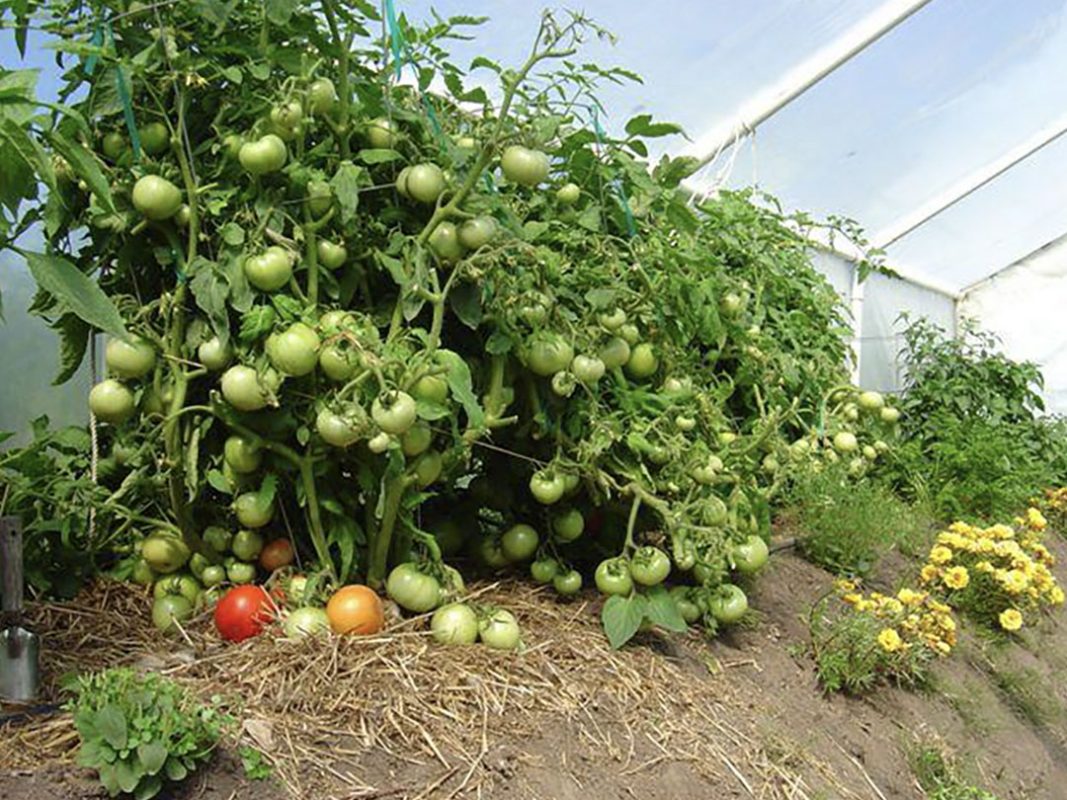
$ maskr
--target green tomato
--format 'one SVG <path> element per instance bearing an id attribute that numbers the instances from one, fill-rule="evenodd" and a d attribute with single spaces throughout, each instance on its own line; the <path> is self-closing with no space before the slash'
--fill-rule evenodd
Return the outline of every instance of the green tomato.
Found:
<path id="1" fill-rule="evenodd" d="M 744 300 L 737 293 L 729 292 L 721 297 L 719 304 L 720 312 L 725 316 L 729 318 L 737 317 L 744 309 L 745 305 Z"/>
<path id="2" fill-rule="evenodd" d="M 763 568 L 769 557 L 769 550 L 767 544 L 763 538 L 757 535 L 750 535 L 744 542 L 735 546 L 732 551 L 731 558 L 738 572 L 745 575 L 751 575 Z"/>
<path id="3" fill-rule="evenodd" d="M 633 556 L 630 566 L 631 575 L 636 582 L 645 586 L 654 586 L 663 582 L 670 573 L 671 566 L 669 557 L 665 552 L 655 546 L 644 546 L 637 549 Z"/>
<path id="4" fill-rule="evenodd" d="M 898 408 L 888 407 L 881 408 L 880 415 L 880 419 L 887 424 L 894 424 L 899 421 L 901 414 Z"/>
<path id="5" fill-rule="evenodd" d="M 188 562 L 190 555 L 189 549 L 180 537 L 169 531 L 159 531 L 147 537 L 141 545 L 141 557 L 155 573 L 167 574 L 175 572 Z"/>
<path id="6" fill-rule="evenodd" d="M 272 365 L 282 374 L 294 377 L 302 377 L 312 372 L 318 362 L 321 344 L 318 336 L 312 328 L 301 322 L 297 322 L 281 332 L 275 333 L 268 337 L 265 344 L 266 353 Z"/>
<path id="7" fill-rule="evenodd" d="M 159 221 L 169 219 L 178 211 L 182 204 L 182 195 L 177 186 L 162 177 L 154 175 L 148 175 L 139 179 L 134 185 L 132 193 L 132 201 L 135 208 L 150 220 Z"/>
<path id="8" fill-rule="evenodd" d="M 95 385 L 89 393 L 89 407 L 94 416 L 103 423 L 120 424 L 129 419 L 133 415 L 135 408 L 133 393 L 125 385 L 114 379 L 107 379 Z"/>
<path id="9" fill-rule="evenodd" d="M 204 586 L 209 588 L 219 585 L 225 581 L 227 577 L 225 567 L 218 565 L 211 565 L 204 568 L 201 576 L 201 580 Z"/>
<path id="10" fill-rule="evenodd" d="M 658 361 L 651 343 L 642 343 L 635 346 L 625 366 L 629 375 L 640 380 L 646 379 L 654 375 L 658 368 Z"/>
<path id="11" fill-rule="evenodd" d="M 194 608 L 192 603 L 184 597 L 179 595 L 168 595 L 155 600 L 152 607 L 152 620 L 157 629 L 163 632 L 169 632 L 177 627 L 176 622 L 180 623 L 192 616 Z"/>
<path id="12" fill-rule="evenodd" d="M 347 250 L 343 244 L 337 244 L 324 239 L 318 241 L 317 246 L 317 252 L 318 262 L 323 266 L 331 270 L 335 270 L 342 266 L 347 260 Z"/>
<path id="13" fill-rule="evenodd" d="M 324 115 L 332 112 L 336 106 L 339 100 L 334 83 L 328 78 L 319 78 L 312 82 L 308 89 L 308 106 L 312 114 Z"/>
<path id="14" fill-rule="evenodd" d="M 517 145 L 513 145 L 505 149 L 501 159 L 501 165 L 503 173 L 508 180 L 525 186 L 533 187 L 543 182 L 548 178 L 550 167 L 548 156 L 542 152 Z"/>
<path id="15" fill-rule="evenodd" d="M 105 157 L 112 162 L 118 161 L 126 152 L 128 148 L 126 140 L 122 134 L 113 131 L 105 135 L 102 140 L 102 150 Z"/>
<path id="16" fill-rule="evenodd" d="M 147 124 L 139 130 L 141 146 L 144 152 L 153 157 L 160 155 L 168 150 L 170 146 L 170 134 L 166 125 L 161 122 L 156 121 Z"/>
<path id="17" fill-rule="evenodd" d="M 449 386 L 445 377 L 441 375 L 428 375 L 420 378 L 411 388 L 412 395 L 418 400 L 433 403 L 437 405 L 445 405 L 449 395 Z"/>
<path id="18" fill-rule="evenodd" d="M 606 344 L 602 346 L 599 352 L 599 357 L 607 369 L 613 369 L 624 366 L 629 360 L 631 356 L 631 349 L 629 343 L 620 337 L 612 337 Z"/>
<path id="19" fill-rule="evenodd" d="M 321 217 L 329 211 L 333 203 L 333 195 L 331 186 L 328 182 L 319 180 L 313 180 L 308 182 L 307 187 L 307 199 L 308 207 L 314 217 Z"/>
<path id="20" fill-rule="evenodd" d="M 575 356 L 571 363 L 570 368 L 571 373 L 582 383 L 588 386 L 596 384 L 603 376 L 606 370 L 606 366 L 603 360 L 597 357 L 579 354 Z"/>
<path id="21" fill-rule="evenodd" d="M 636 325 L 628 323 L 621 326 L 618 331 L 618 335 L 623 339 L 631 346 L 636 345 L 640 340 L 640 333 Z"/>
<path id="22" fill-rule="evenodd" d="M 579 187 L 573 183 L 567 183 L 558 189 L 556 193 L 556 197 L 559 202 L 564 205 L 573 205 L 580 199 L 581 191 Z"/>
<path id="23" fill-rule="evenodd" d="M 703 519 L 709 526 L 716 527 L 724 525 L 728 521 L 729 511 L 727 505 L 722 499 L 716 496 L 712 496 L 704 502 Z"/>
<path id="24" fill-rule="evenodd" d="M 192 554 L 188 563 L 190 571 L 197 580 L 202 580 L 203 571 L 212 563 L 201 553 L 197 552 Z"/>
<path id="25" fill-rule="evenodd" d="M 440 607 L 435 611 L 431 620 L 431 630 L 434 640 L 441 644 L 451 644 L 464 645 L 476 643 L 479 633 L 477 614 L 468 606 L 461 603 L 452 603 Z"/>
<path id="26" fill-rule="evenodd" d="M 328 615 L 324 609 L 312 607 L 302 607 L 294 610 L 287 615 L 283 622 L 283 629 L 287 638 L 296 639 L 312 636 L 319 636 L 328 635 L 330 631 L 330 625 Z"/>
<path id="27" fill-rule="evenodd" d="M 256 568 L 254 564 L 246 563 L 239 561 L 235 561 L 225 568 L 227 577 L 231 583 L 238 584 L 249 584 L 254 581 L 256 574 Z"/>
<path id="28" fill-rule="evenodd" d="M 361 361 L 358 352 L 344 343 L 336 343 L 323 346 L 319 354 L 319 366 L 324 374 L 331 380 L 335 382 L 346 382 L 355 376 L 361 367 Z"/>
<path id="29" fill-rule="evenodd" d="M 540 584 L 546 584 L 551 582 L 559 572 L 560 568 L 559 562 L 552 558 L 544 558 L 532 562 L 530 566 L 530 574 L 534 581 Z"/>
<path id="30" fill-rule="evenodd" d="M 197 354 L 199 362 L 210 371 L 215 372 L 220 371 L 229 365 L 233 357 L 233 350 L 229 344 L 223 345 L 217 336 L 213 337 L 201 343 L 198 347 Z"/>
<path id="31" fill-rule="evenodd" d="M 404 195 L 418 202 L 429 204 L 436 203 L 446 187 L 446 182 L 443 172 L 435 163 L 422 163 L 410 167 L 398 180 L 398 187 Z"/>
<path id="32" fill-rule="evenodd" d="M 459 227 L 458 236 L 460 244 L 468 250 L 476 250 L 488 244 L 496 233 L 497 223 L 493 217 L 481 216 L 466 221 Z"/>
<path id="33" fill-rule="evenodd" d="M 563 497 L 566 487 L 565 481 L 561 473 L 550 469 L 546 469 L 536 472 L 530 479 L 529 486 L 531 493 L 538 502 L 547 505 L 555 504 Z"/>
<path id="34" fill-rule="evenodd" d="M 421 572 L 413 563 L 403 563 L 394 568 L 387 577 L 386 588 L 387 595 L 402 608 L 417 613 L 425 613 L 437 607 L 441 600 L 441 591 L 439 582 L 432 576 Z"/>
<path id="35" fill-rule="evenodd" d="M 211 550 L 220 555 L 226 553 L 229 549 L 232 542 L 232 535 L 229 530 L 219 526 L 209 526 L 204 531 L 202 535 L 203 541 Z"/>
<path id="36" fill-rule="evenodd" d="M 115 339 L 109 339 L 105 349 L 105 362 L 110 372 L 122 379 L 139 379 L 151 372 L 156 363 L 156 352 L 151 343 L 139 337 L 131 336 L 129 340 Z"/>
<path id="37" fill-rule="evenodd" d="M 713 617 L 722 624 L 734 624 L 742 618 L 748 609 L 748 603 L 746 595 L 740 587 L 732 584 L 722 584 L 708 600 L 708 608 Z"/>
<path id="38" fill-rule="evenodd" d="M 493 649 L 512 650 L 518 648 L 521 638 L 521 632 L 517 620 L 509 611 L 502 609 L 496 609 L 479 621 L 478 630 L 481 641 L 487 646 Z"/>
<path id="39" fill-rule="evenodd" d="M 583 515 L 577 508 L 571 508 L 552 519 L 552 529 L 557 539 L 565 543 L 571 542 L 580 537 L 584 530 L 585 524 Z"/>
<path id="40" fill-rule="evenodd" d="M 415 422 L 417 414 L 416 402 L 413 397 L 405 392 L 397 390 L 389 390 L 378 396 L 372 403 L 371 415 L 375 423 L 386 433 L 399 436 L 407 432 Z"/>
<path id="41" fill-rule="evenodd" d="M 443 262 L 451 264 L 460 260 L 465 254 L 464 248 L 460 240 L 458 230 L 452 222 L 440 222 L 431 234 L 428 241 L 430 247 L 434 254 Z"/>
<path id="42" fill-rule="evenodd" d="M 630 569 L 629 561 L 624 557 L 607 558 L 599 564 L 595 572 L 595 580 L 598 590 L 605 595 L 629 595 L 633 588 L 633 580 Z"/>
<path id="43" fill-rule="evenodd" d="M 836 434 L 833 438 L 833 447 L 839 453 L 844 454 L 848 454 L 857 450 L 858 446 L 858 441 L 856 437 L 853 433 L 847 431 L 843 431 Z"/>
<path id="44" fill-rule="evenodd" d="M 364 431 L 364 426 L 360 425 L 358 421 L 337 413 L 326 407 L 322 407 L 316 415 L 316 430 L 320 437 L 328 444 L 335 447 L 344 448 L 353 444 L 362 438 Z"/>
<path id="45" fill-rule="evenodd" d="M 561 595 L 566 596 L 571 596 L 577 594 L 580 590 L 582 586 L 582 578 L 581 573 L 573 569 L 560 572 L 554 577 L 552 581 L 554 589 Z"/>
<path id="46" fill-rule="evenodd" d="M 260 533 L 254 530 L 241 530 L 233 537 L 231 549 L 235 557 L 241 561 L 252 562 L 258 558 L 264 546 L 264 538 Z"/>
<path id="47" fill-rule="evenodd" d="M 401 447 L 406 457 L 413 457 L 418 456 L 425 452 L 431 445 L 434 434 L 428 423 L 419 420 L 406 432 L 401 437 Z"/>
<path id="48" fill-rule="evenodd" d="M 153 588 L 153 596 L 157 599 L 170 595 L 175 595 L 183 597 L 191 604 L 195 604 L 202 588 L 194 576 L 186 574 L 181 575 L 166 575 L 158 579 Z"/>
<path id="49" fill-rule="evenodd" d="M 293 262 L 288 251 L 278 246 L 272 246 L 259 255 L 248 258 L 244 261 L 243 270 L 247 279 L 252 286 L 262 291 L 273 292 L 287 285 L 292 277 Z"/>
<path id="50" fill-rule="evenodd" d="M 520 523 L 513 526 L 501 536 L 501 547 L 508 561 L 514 563 L 524 561 L 532 557 L 536 551 L 540 542 L 538 532 L 529 525 Z"/>
<path id="51" fill-rule="evenodd" d="M 380 117 L 369 122 L 366 131 L 367 138 L 372 147 L 376 149 L 391 149 L 397 144 L 399 137 L 395 124 L 388 118 Z"/>
<path id="52" fill-rule="evenodd" d="M 498 570 L 507 566 L 511 563 L 504 552 L 502 545 L 501 537 L 497 536 L 489 536 L 481 539 L 477 546 L 477 554 L 486 566 L 494 570 Z"/>
<path id="53" fill-rule="evenodd" d="M 435 450 L 430 450 L 418 458 L 414 467 L 414 474 L 416 478 L 416 483 L 419 488 L 426 488 L 438 480 L 442 472 L 443 466 L 443 458 L 441 453 Z"/>
<path id="54" fill-rule="evenodd" d="M 857 402 L 860 409 L 869 412 L 879 412 L 884 408 L 885 404 L 883 395 L 874 391 L 863 391 L 858 397 Z"/>
<path id="55" fill-rule="evenodd" d="M 698 604 L 693 601 L 691 591 L 689 587 L 681 586 L 672 587 L 670 594 L 676 605 L 680 614 L 687 624 L 691 624 L 699 619 L 701 615 L 701 610 Z"/>
<path id="56" fill-rule="evenodd" d="M 131 575 L 131 580 L 135 583 L 142 586 L 149 586 L 154 583 L 156 576 L 154 572 L 144 559 L 140 558 L 134 564 Z"/>
<path id="57" fill-rule="evenodd" d="M 466 534 L 462 525 L 454 519 L 444 519 L 434 524 L 431 531 L 443 556 L 448 557 L 460 552 L 466 540 Z"/>
<path id="58" fill-rule="evenodd" d="M 572 345 L 560 335 L 549 333 L 533 334 L 527 344 L 526 351 L 526 360 L 528 368 L 539 376 L 546 377 L 567 369 L 574 358 L 574 351 Z"/>
<path id="59" fill-rule="evenodd" d="M 266 526 L 274 516 L 274 502 L 263 503 L 256 492 L 248 492 L 238 496 L 234 501 L 233 506 L 235 514 L 240 525 L 245 528 L 253 529 Z"/>
<path id="60" fill-rule="evenodd" d="M 301 104 L 295 100 L 275 106 L 270 113 L 270 119 L 274 127 L 282 132 L 296 132 L 299 128 L 303 119 L 303 110 Z"/>
<path id="61" fill-rule="evenodd" d="M 456 139 L 455 143 L 457 148 L 461 150 L 472 151 L 478 147 L 477 142 L 472 136 L 461 136 Z"/>
<path id="62" fill-rule="evenodd" d="M 278 171 L 284 166 L 288 157 L 288 153 L 285 143 L 278 135 L 272 133 L 261 137 L 258 141 L 242 143 L 238 154 L 238 158 L 243 168 L 252 175 L 258 176 Z"/>
<path id="63" fill-rule="evenodd" d="M 224 459 L 233 471 L 239 474 L 249 474 L 258 470 L 262 462 L 263 454 L 262 450 L 258 444 L 252 440 L 240 435 L 232 435 L 226 439 L 224 447 Z"/>
<path id="64" fill-rule="evenodd" d="M 266 386 L 261 382 L 258 373 L 249 366 L 237 365 L 226 370 L 221 377 L 221 388 L 224 399 L 237 410 L 247 412 L 262 409 L 269 403 L 270 395 Z"/>

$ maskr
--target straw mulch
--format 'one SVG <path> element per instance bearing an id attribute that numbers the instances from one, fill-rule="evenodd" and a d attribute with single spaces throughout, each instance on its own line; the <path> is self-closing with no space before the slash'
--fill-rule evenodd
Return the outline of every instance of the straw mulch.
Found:
<path id="1" fill-rule="evenodd" d="M 450 648 L 433 644 L 424 619 L 396 622 L 384 636 L 293 641 L 266 635 L 235 645 L 220 642 L 206 616 L 192 622 L 179 637 L 164 637 L 153 629 L 142 589 L 100 581 L 72 603 L 36 603 L 29 611 L 30 624 L 42 635 L 45 699 L 63 701 L 58 682 L 64 674 L 129 663 L 168 674 L 205 698 L 219 694 L 244 724 L 238 736 L 266 752 L 283 784 L 294 797 L 370 798 L 387 796 L 412 798 L 482 796 L 502 777 L 493 752 L 503 742 L 546 746 L 549 764 L 558 764 L 561 730 L 613 775 L 653 774 L 667 763 L 683 761 L 710 783 L 753 797 L 804 799 L 813 794 L 800 777 L 768 755 L 754 733 L 754 711 L 730 695 L 728 678 L 711 676 L 705 664 L 691 654 L 671 659 L 646 646 L 615 652 L 608 647 L 591 600 L 560 603 L 543 590 L 516 582 L 479 587 L 477 602 L 497 603 L 518 615 L 526 648 L 519 654 L 495 652 L 481 646 Z M 0 766 L 37 767 L 72 760 L 77 739 L 68 714 L 0 727 Z M 571 778 L 581 787 L 583 775 L 572 766 Z"/>

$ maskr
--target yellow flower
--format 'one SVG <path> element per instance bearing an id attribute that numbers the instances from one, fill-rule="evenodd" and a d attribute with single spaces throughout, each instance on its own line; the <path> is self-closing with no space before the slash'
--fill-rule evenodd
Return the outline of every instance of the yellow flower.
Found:
<path id="1" fill-rule="evenodd" d="M 949 526 L 948 530 L 954 533 L 965 535 L 973 533 L 973 527 L 966 523 L 961 521 L 956 521 Z"/>
<path id="2" fill-rule="evenodd" d="M 943 564 L 951 561 L 953 556 L 952 552 L 949 548 L 942 545 L 938 545 L 931 549 L 929 559 L 931 563 L 938 564 Z"/>
<path id="3" fill-rule="evenodd" d="M 927 583 L 935 581 L 940 576 L 940 571 L 934 564 L 927 564 L 922 567 L 920 574 L 922 582 Z"/>
<path id="4" fill-rule="evenodd" d="M 987 560 L 978 561 L 974 566 L 975 571 L 985 573 L 992 573 L 996 570 L 991 563 Z"/>
<path id="5" fill-rule="evenodd" d="M 903 643 L 901 637 L 895 629 L 891 628 L 885 628 L 878 635 L 877 640 L 880 646 L 887 652 L 894 652 L 902 648 Z"/>
<path id="6" fill-rule="evenodd" d="M 856 589 L 856 584 L 853 580 L 837 579 L 834 584 L 836 589 L 841 592 L 854 592 Z"/>
<path id="7" fill-rule="evenodd" d="M 842 595 L 842 601 L 849 605 L 856 606 L 861 602 L 862 598 L 860 594 L 852 592 Z"/>
<path id="8" fill-rule="evenodd" d="M 1047 526 L 1047 521 L 1041 512 L 1036 508 L 1031 507 L 1027 511 L 1026 523 L 1029 528 L 1040 531 L 1044 530 Z"/>
<path id="9" fill-rule="evenodd" d="M 1013 569 L 997 576 L 1007 592 L 1013 594 L 1017 594 L 1021 593 L 1027 589 L 1029 585 L 1029 580 L 1023 571 L 1017 569 Z"/>
<path id="10" fill-rule="evenodd" d="M 1023 618 L 1020 612 L 1012 607 L 1003 611 L 999 616 L 999 622 L 1002 628 L 1008 631 L 1017 631 L 1023 626 Z"/>
<path id="11" fill-rule="evenodd" d="M 898 593 L 897 598 L 903 605 L 907 606 L 920 605 L 926 596 L 925 593 L 904 587 Z"/>
<path id="12" fill-rule="evenodd" d="M 995 539 L 1013 539 L 1015 535 L 1014 530 L 1009 526 L 1002 524 L 997 524 L 985 530 L 988 536 Z"/>
<path id="13" fill-rule="evenodd" d="M 1053 586 L 1049 594 L 1051 602 L 1056 605 L 1063 604 L 1065 599 L 1065 594 L 1063 589 L 1058 586 Z"/>
<path id="14" fill-rule="evenodd" d="M 970 578 L 969 574 L 966 568 L 962 566 L 955 566 L 947 570 L 943 577 L 943 582 L 950 588 L 960 590 L 965 588 L 969 584 Z"/>

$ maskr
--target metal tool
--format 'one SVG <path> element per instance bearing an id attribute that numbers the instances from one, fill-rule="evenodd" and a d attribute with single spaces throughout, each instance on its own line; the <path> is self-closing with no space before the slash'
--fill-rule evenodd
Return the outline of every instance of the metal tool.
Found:
<path id="1" fill-rule="evenodd" d="M 0 633 L 0 699 L 8 702 L 29 703 L 35 698 L 39 682 L 39 640 L 36 634 L 22 627 L 23 574 L 21 521 L 18 517 L 0 517 L 0 569 L 2 573 L 2 606 L 4 625 Z"/>

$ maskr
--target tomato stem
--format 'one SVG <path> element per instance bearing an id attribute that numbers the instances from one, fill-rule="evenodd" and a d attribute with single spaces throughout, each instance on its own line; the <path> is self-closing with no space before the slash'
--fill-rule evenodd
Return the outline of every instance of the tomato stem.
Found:
<path id="1" fill-rule="evenodd" d="M 386 482 L 382 519 L 375 534 L 373 535 L 367 573 L 367 583 L 371 588 L 378 589 L 383 584 L 388 568 L 388 558 L 392 537 L 396 524 L 403 496 L 411 480 L 407 476 L 399 475 Z"/>
<path id="2" fill-rule="evenodd" d="M 642 501 L 641 495 L 635 492 L 631 506 L 627 524 L 626 537 L 624 551 L 627 553 L 635 549 L 634 538 L 635 527 L 637 518 Z"/>

